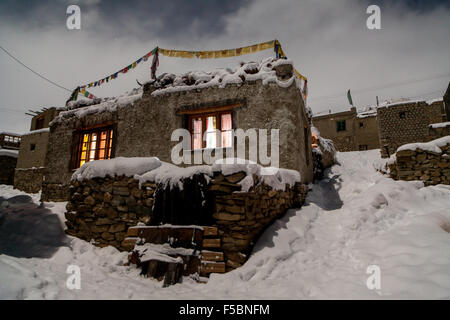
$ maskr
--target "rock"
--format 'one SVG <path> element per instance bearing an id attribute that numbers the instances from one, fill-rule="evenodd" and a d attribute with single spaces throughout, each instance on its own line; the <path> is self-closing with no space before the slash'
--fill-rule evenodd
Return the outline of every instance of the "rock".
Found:
<path id="1" fill-rule="evenodd" d="M 233 183 L 233 184 L 238 182 L 245 178 L 246 175 L 245 172 L 244 172 L 241 171 L 231 175 L 225 176 L 225 178 L 228 182 Z M 215 182 L 219 182 L 216 178 Z"/>
<path id="2" fill-rule="evenodd" d="M 97 220 L 95 224 L 98 225 L 112 224 L 113 222 L 113 220 L 111 220 L 108 218 L 101 218 L 97 219 Z"/>
<path id="3" fill-rule="evenodd" d="M 107 192 L 105 192 L 104 195 L 103 201 L 108 203 L 112 201 L 113 197 L 111 193 Z"/>
<path id="4" fill-rule="evenodd" d="M 126 224 L 121 222 L 122 223 L 117 223 L 113 224 L 110 226 L 108 231 L 111 233 L 114 233 L 124 231 L 126 228 Z"/>
<path id="5" fill-rule="evenodd" d="M 115 238 L 113 234 L 107 232 L 103 232 L 101 235 L 102 238 L 106 240 L 114 240 Z"/>
<path id="6" fill-rule="evenodd" d="M 128 187 L 118 187 L 114 186 L 113 189 L 113 194 L 115 195 L 128 196 L 130 195 L 130 191 L 129 191 Z"/>
<path id="7" fill-rule="evenodd" d="M 138 199 L 142 198 L 143 194 L 143 190 L 140 189 L 136 187 L 131 190 L 131 195 L 136 198 Z"/>
<path id="8" fill-rule="evenodd" d="M 218 213 L 214 213 L 213 216 L 214 219 L 228 221 L 238 221 L 242 219 L 243 218 L 241 215 L 237 214 L 231 214 L 224 212 L 220 212 Z"/>
<path id="9" fill-rule="evenodd" d="M 96 201 L 95 200 L 92 196 L 88 196 L 84 199 L 84 203 L 87 205 L 91 205 L 90 206 L 94 205 Z"/>

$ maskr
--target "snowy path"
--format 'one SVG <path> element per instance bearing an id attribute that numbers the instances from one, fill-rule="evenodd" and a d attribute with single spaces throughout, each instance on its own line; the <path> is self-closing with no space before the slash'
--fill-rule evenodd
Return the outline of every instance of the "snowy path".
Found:
<path id="1" fill-rule="evenodd" d="M 181 284 L 162 289 L 160 282 L 139 277 L 137 269 L 120 266 L 126 259 L 126 253 L 120 253 L 112 247 L 100 249 L 80 240 L 68 236 L 60 240 L 67 244 L 60 247 L 51 258 L 27 258 L 0 254 L 0 299 L 26 298 L 51 299 L 128 299 L 209 299 L 213 298 L 244 299 L 255 298 L 314 299 L 445 298 L 450 299 L 450 186 L 439 185 L 424 188 L 421 183 L 394 181 L 383 176 L 373 168 L 380 163 L 379 152 L 375 150 L 364 152 L 338 153 L 340 164 L 328 171 L 326 179 L 314 185 L 303 208 L 297 211 L 292 210 L 268 229 L 257 243 L 250 259 L 243 267 L 224 275 L 213 275 L 207 284 L 198 284 L 187 277 Z M 81 290 L 69 290 L 65 287 L 66 269 L 70 263 L 81 267 Z M 366 286 L 366 268 L 370 265 L 379 265 L 381 272 L 381 290 L 369 290 Z M 46 203 L 44 207 L 61 218 L 64 211 L 64 204 Z M 8 198 L 18 193 L 1 185 L 0 197 Z M 11 222 L 7 216 L 0 228 L 0 233 L 9 232 L 2 227 Z M 0 251 L 3 239 L 12 239 L 7 235 L 0 235 Z"/>

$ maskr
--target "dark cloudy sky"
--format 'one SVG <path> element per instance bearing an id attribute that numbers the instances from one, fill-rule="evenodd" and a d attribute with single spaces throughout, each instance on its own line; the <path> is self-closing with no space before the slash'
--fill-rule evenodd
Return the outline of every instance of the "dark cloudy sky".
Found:
<path id="1" fill-rule="evenodd" d="M 359 108 L 373 104 L 377 94 L 381 101 L 400 98 L 427 99 L 442 96 L 450 79 L 450 1 L 405 0 L 401 1 L 357 0 L 269 0 L 225 1 L 221 0 L 161 1 L 52 0 L 29 1 L 0 0 L 0 45 L 32 68 L 65 87 L 72 89 L 78 85 L 97 80 L 124 67 L 156 46 L 167 48 L 194 50 L 209 50 L 238 47 L 277 38 L 281 43 L 289 59 L 293 59 L 297 69 L 309 78 L 309 96 L 308 103 L 315 113 L 348 108 L 345 91 L 352 89 L 354 102 Z M 29 130 L 30 118 L 23 113 L 29 110 L 47 106 L 62 106 L 68 97 L 68 93 L 38 78 L 0 51 L 0 131 L 15 131 L 21 133 Z M 240 61 L 257 60 L 274 54 L 269 50 L 258 54 L 225 59 L 209 60 L 178 59 L 161 57 L 158 73 L 167 72 L 179 73 L 191 70 L 206 70 L 216 67 L 235 67 Z M 107 85 L 91 91 L 98 96 L 118 95 L 136 86 L 136 78 L 143 82 L 149 78 L 150 63 L 146 63 Z M 66 30 L 66 9 L 69 4 L 78 4 L 81 9 L 81 30 Z M 371 3 L 381 6 L 381 30 L 366 29 L 366 9 Z"/>

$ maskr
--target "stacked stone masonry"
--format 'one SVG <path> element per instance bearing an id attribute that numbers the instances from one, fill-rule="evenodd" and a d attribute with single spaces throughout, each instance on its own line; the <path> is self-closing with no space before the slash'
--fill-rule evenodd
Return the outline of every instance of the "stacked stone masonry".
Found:
<path id="1" fill-rule="evenodd" d="M 38 193 L 41 189 L 44 171 L 44 167 L 39 168 L 16 168 L 14 175 L 14 187 L 22 191 L 29 193 Z"/>
<path id="2" fill-rule="evenodd" d="M 442 109 L 443 104 L 442 101 L 430 105 L 423 101 L 419 102 L 406 102 L 403 104 L 399 104 L 378 108 L 377 114 L 378 120 L 380 143 L 380 149 L 382 157 L 388 157 L 396 152 L 397 148 L 404 144 L 418 142 L 426 142 L 434 139 L 434 137 L 430 137 L 429 130 L 429 124 L 438 123 L 445 121 Z"/>
<path id="3" fill-rule="evenodd" d="M 99 246 L 112 245 L 120 250 L 131 251 L 135 244 L 126 237 L 129 227 L 136 226 L 139 222 L 143 225 L 159 225 L 170 222 L 155 215 L 155 207 L 164 207 L 154 201 L 171 201 L 171 198 L 157 197 L 157 194 L 168 187 L 148 182 L 140 185 L 138 181 L 133 178 L 122 176 L 111 178 L 95 178 L 91 180 L 72 181 L 70 188 L 70 199 L 67 205 L 67 211 L 65 215 L 67 219 L 67 233 L 93 243 Z M 274 190 L 269 186 L 259 182 L 257 176 L 253 177 L 255 182 L 248 192 L 240 192 L 242 186 L 238 184 L 246 175 L 243 171 L 227 176 L 217 173 L 210 182 L 205 200 L 205 207 L 210 208 L 209 215 L 210 226 L 218 228 L 217 248 L 224 256 L 226 271 L 239 267 L 245 262 L 254 244 L 261 233 L 275 220 L 283 215 L 289 208 L 300 207 L 303 203 L 308 189 L 307 185 L 297 183 L 291 187 L 287 184 L 285 190 Z M 181 211 L 178 215 L 185 215 L 190 213 Z M 183 207 L 182 202 L 179 207 Z"/>
<path id="4" fill-rule="evenodd" d="M 388 165 L 391 178 L 398 180 L 407 180 L 405 181 L 419 180 L 423 181 L 425 185 L 450 184 L 450 143 L 447 146 L 441 147 L 442 153 L 440 154 L 422 150 L 421 149 L 411 150 L 404 150 L 396 152 L 396 161 Z"/>

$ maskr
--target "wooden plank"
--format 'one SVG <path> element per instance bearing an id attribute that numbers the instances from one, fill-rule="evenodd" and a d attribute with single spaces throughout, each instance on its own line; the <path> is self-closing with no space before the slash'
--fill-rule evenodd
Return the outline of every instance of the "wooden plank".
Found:
<path id="1" fill-rule="evenodd" d="M 221 247 L 221 243 L 220 239 L 203 239 L 203 248 L 219 248 Z"/>
<path id="2" fill-rule="evenodd" d="M 201 273 L 225 273 L 226 270 L 224 262 L 202 262 L 201 269 Z"/>
<path id="3" fill-rule="evenodd" d="M 130 238 L 126 238 L 121 242 L 122 246 L 130 246 L 134 247 L 136 243 L 138 238 L 134 237 L 128 237 Z"/>
<path id="4" fill-rule="evenodd" d="M 201 259 L 204 261 L 215 261 L 217 262 L 224 261 L 224 256 L 223 252 L 206 251 L 202 251 L 201 254 Z"/>
<path id="5" fill-rule="evenodd" d="M 192 242 L 199 244 L 203 243 L 202 242 L 203 233 L 201 229 L 190 227 L 149 227 L 144 227 L 138 228 L 138 237 L 144 238 L 146 242 L 157 244 L 161 244 L 168 243 L 173 238 L 172 247 L 179 247 L 192 248 Z"/>
<path id="6" fill-rule="evenodd" d="M 216 227 L 209 227 L 207 226 L 202 228 L 204 229 L 203 235 L 204 237 L 209 236 L 217 236 L 218 234 L 218 228 Z"/>
<path id="7" fill-rule="evenodd" d="M 210 113 L 233 110 L 232 109 L 237 107 L 241 107 L 242 105 L 241 103 L 237 103 L 235 104 L 234 104 L 223 106 L 216 107 L 202 108 L 190 110 L 182 110 L 176 111 L 177 115 L 181 115 L 185 114 L 188 115 L 192 115 L 206 113 Z"/>

